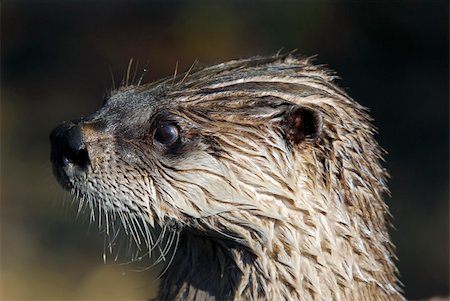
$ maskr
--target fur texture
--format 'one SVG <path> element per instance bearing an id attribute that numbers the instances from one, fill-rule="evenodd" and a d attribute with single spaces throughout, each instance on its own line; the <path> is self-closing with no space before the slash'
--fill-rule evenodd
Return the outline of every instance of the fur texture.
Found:
<path id="1" fill-rule="evenodd" d="M 59 176 L 62 183 L 103 218 L 108 226 L 113 219 L 121 220 L 138 247 L 152 249 L 163 244 L 162 253 L 171 262 L 163 276 L 158 299 L 203 300 L 403 300 L 398 282 L 393 250 L 388 233 L 388 210 L 382 198 L 387 191 L 386 172 L 381 166 L 382 152 L 373 137 L 374 131 L 366 110 L 333 83 L 333 74 L 321 67 L 313 65 L 308 61 L 288 54 L 233 61 L 197 70 L 149 85 L 124 87 L 114 92 L 99 111 L 77 123 L 81 127 L 90 162 L 88 170 L 74 175 L 63 169 Z M 154 140 L 155 127 L 169 122 L 176 124 L 180 131 L 180 140 L 176 147 L 167 147 Z M 155 238 L 151 228 L 157 225 L 163 228 L 166 239 Z M 177 249 L 171 258 L 170 248 Z"/>

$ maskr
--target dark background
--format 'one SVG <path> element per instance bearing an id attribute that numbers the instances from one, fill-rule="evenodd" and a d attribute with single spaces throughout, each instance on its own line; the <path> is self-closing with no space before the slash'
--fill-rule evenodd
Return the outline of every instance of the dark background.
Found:
<path id="1" fill-rule="evenodd" d="M 95 2 L 91 1 L 45 2 L 22 2 L 2 1 L 1 8 L 1 300 L 37 299 L 143 299 L 151 295 L 155 287 L 154 270 L 138 273 L 130 265 L 102 264 L 103 238 L 96 229 L 76 220 L 74 206 L 64 206 L 72 199 L 58 187 L 50 172 L 48 134 L 60 121 L 77 118 L 93 111 L 101 105 L 103 93 L 112 86 L 111 71 L 118 83 L 123 78 L 129 59 L 139 60 L 139 71 L 148 68 L 145 82 L 172 75 L 177 61 L 181 70 L 186 70 L 196 58 L 203 63 L 214 63 L 234 58 L 273 54 L 282 48 L 288 51 L 296 49 L 303 55 L 318 55 L 316 63 L 325 63 L 343 78 L 338 82 L 352 97 L 369 108 L 379 130 L 378 141 L 388 152 L 385 165 L 392 176 L 390 183 L 392 197 L 387 200 L 394 218 L 395 229 L 391 231 L 399 259 L 398 264 L 408 299 L 449 294 L 449 183 L 448 2 L 305 2 L 298 4 L 291 2 L 214 2 L 173 2 L 171 6 L 162 2 Z"/>

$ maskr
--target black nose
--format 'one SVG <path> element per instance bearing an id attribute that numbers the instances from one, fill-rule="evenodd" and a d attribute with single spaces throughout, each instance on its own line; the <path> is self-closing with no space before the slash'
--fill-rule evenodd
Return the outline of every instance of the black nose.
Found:
<path id="1" fill-rule="evenodd" d="M 82 138 L 81 128 L 76 124 L 72 122 L 65 122 L 54 129 L 50 135 L 51 149 L 51 158 L 54 168 L 58 168 L 62 167 L 71 166 L 77 167 L 83 170 L 89 166 L 89 158 L 87 150 Z"/>

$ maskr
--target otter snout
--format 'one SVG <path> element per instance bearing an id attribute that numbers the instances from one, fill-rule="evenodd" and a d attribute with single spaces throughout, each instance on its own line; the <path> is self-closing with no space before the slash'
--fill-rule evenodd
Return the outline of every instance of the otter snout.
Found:
<path id="1" fill-rule="evenodd" d="M 90 163 L 89 155 L 84 142 L 81 127 L 77 124 L 73 122 L 65 122 L 57 127 L 50 133 L 51 151 L 51 160 L 53 167 L 53 172 L 57 178 L 64 187 L 68 188 L 74 177 L 84 174 Z"/>

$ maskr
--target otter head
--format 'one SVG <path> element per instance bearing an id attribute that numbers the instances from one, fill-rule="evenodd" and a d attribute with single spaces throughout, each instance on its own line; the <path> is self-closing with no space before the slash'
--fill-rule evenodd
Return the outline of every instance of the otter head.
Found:
<path id="1" fill-rule="evenodd" d="M 231 260 L 217 260 L 222 276 L 227 273 L 223 263 L 234 265 L 236 273 L 221 294 L 215 290 L 215 297 L 297 297 L 305 300 L 319 296 L 334 299 L 362 298 L 378 293 L 382 296 L 399 297 L 395 267 L 392 261 L 392 248 L 387 231 L 387 209 L 382 199 L 383 192 L 387 191 L 385 183 L 386 173 L 380 165 L 381 152 L 372 135 L 374 131 L 364 109 L 333 84 L 330 73 L 306 60 L 286 55 L 234 61 L 206 68 L 155 84 L 123 87 L 111 95 L 102 108 L 89 117 L 61 124 L 51 134 L 53 169 L 60 183 L 83 201 L 101 208 L 107 217 L 118 216 L 134 235 L 141 235 L 134 224 L 144 220 L 146 227 L 171 225 L 172 231 L 183 234 L 188 242 L 190 237 L 200 237 L 209 244 L 224 246 L 220 256 Z M 168 275 L 168 291 L 184 280 Z M 186 251 L 184 256 L 195 263 L 193 252 Z M 197 285 L 196 289 L 212 293 L 213 289 L 201 288 Z M 185 241 L 184 248 L 197 247 Z M 148 249 L 154 243 L 150 237 Z"/>

